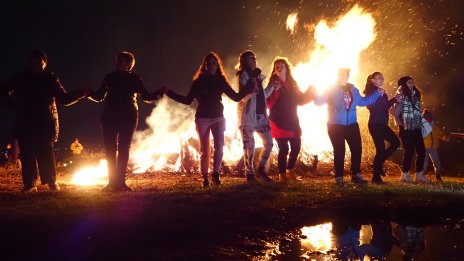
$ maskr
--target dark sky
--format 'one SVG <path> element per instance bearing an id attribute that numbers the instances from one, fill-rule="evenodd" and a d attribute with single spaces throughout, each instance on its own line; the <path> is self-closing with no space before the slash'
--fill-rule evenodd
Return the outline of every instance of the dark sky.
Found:
<path id="1" fill-rule="evenodd" d="M 231 0 L 213 1 L 132 1 L 3 1 L 0 5 L 0 27 L 3 64 L 0 73 L 0 81 L 5 79 L 26 66 L 28 52 L 34 48 L 40 48 L 47 52 L 49 59 L 49 66 L 58 76 L 67 90 L 88 87 L 96 90 L 106 74 L 114 69 L 114 55 L 125 48 L 136 54 L 136 65 L 134 72 L 141 75 L 149 90 L 153 91 L 165 84 L 182 93 L 187 93 L 193 75 L 205 54 L 214 49 L 223 59 L 230 79 L 239 53 L 250 48 L 257 52 L 258 60 L 265 74 L 269 74 L 270 63 L 276 55 L 287 56 L 295 64 L 307 56 L 313 42 L 311 26 L 306 30 L 301 29 L 292 37 L 285 29 L 285 19 L 290 12 L 298 11 L 301 22 L 314 25 L 322 18 L 334 19 L 352 7 L 355 2 L 373 14 L 377 22 L 377 39 L 363 55 L 362 67 L 368 71 L 382 71 L 387 79 L 387 90 L 394 93 L 394 82 L 403 75 L 412 75 L 424 93 L 426 103 L 442 120 L 450 130 L 461 131 L 464 127 L 462 120 L 464 92 L 464 43 L 463 39 L 464 5 L 461 0 L 449 1 L 310 1 L 306 0 L 284 1 Z M 103 105 L 85 100 L 70 107 L 60 106 L 60 139 L 57 146 L 67 146 L 74 137 L 79 137 L 84 143 L 93 145 L 102 144 L 99 123 L 99 118 Z M 0 144 L 4 144 L 9 136 L 11 113 L 0 104 L 0 114 L 3 120 L 0 129 Z M 140 104 L 140 128 L 145 128 L 144 119 L 151 111 L 152 105 Z"/>

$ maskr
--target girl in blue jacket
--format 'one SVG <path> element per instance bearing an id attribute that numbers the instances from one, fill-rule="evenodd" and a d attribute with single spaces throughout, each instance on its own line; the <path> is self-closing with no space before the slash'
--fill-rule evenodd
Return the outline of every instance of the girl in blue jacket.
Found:
<path id="1" fill-rule="evenodd" d="M 366 97 L 361 96 L 359 90 L 352 84 L 348 83 L 350 68 L 341 68 L 338 72 L 338 77 L 337 84 L 324 95 L 315 95 L 314 100 L 316 105 L 328 104 L 328 134 L 334 150 L 334 164 L 337 184 L 343 185 L 345 146 L 345 141 L 347 142 L 351 152 L 351 168 L 352 174 L 351 181 L 355 183 L 367 183 L 362 177 L 360 171 L 362 147 L 361 142 L 361 138 L 359 126 L 357 121 L 356 106 L 367 106 L 375 103 L 379 97 L 386 92 L 383 90 L 379 90 Z"/>

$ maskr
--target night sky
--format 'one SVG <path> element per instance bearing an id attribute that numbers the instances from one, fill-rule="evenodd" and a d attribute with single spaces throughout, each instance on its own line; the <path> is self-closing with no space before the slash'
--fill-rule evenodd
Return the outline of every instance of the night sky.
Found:
<path id="1" fill-rule="evenodd" d="M 269 75 L 271 62 L 275 56 L 287 56 L 294 65 L 306 58 L 312 45 L 314 25 L 322 18 L 334 19 L 348 10 L 356 3 L 373 14 L 377 22 L 377 38 L 368 50 L 363 53 L 361 67 L 369 72 L 380 71 L 385 75 L 387 92 L 391 94 L 395 91 L 397 79 L 404 75 L 413 75 L 418 87 L 423 91 L 425 107 L 429 107 L 437 118 L 451 131 L 463 131 L 464 97 L 464 1 L 311 1 L 307 0 L 285 1 L 230 0 L 214 1 L 132 1 L 3 1 L 0 5 L 0 31 L 2 35 L 0 43 L 3 61 L 0 80 L 5 79 L 26 66 L 28 52 L 34 48 L 43 49 L 49 56 L 49 68 L 56 73 L 67 90 L 87 87 L 96 90 L 101 83 L 105 74 L 114 70 L 114 57 L 121 50 L 131 50 L 136 56 L 135 73 L 140 75 L 149 90 L 153 91 L 165 84 L 184 95 L 190 87 L 193 75 L 200 64 L 204 55 L 213 49 L 221 56 L 230 80 L 234 82 L 233 69 L 240 52 L 250 48 L 257 53 L 258 63 L 265 74 Z M 74 137 L 79 137 L 85 145 L 102 145 L 99 118 L 104 105 L 85 100 L 70 107 L 59 106 L 60 122 L 60 137 L 57 146 L 67 147 Z M 12 113 L 0 104 L 2 123 L 0 130 L 0 144 L 7 142 L 10 132 Z M 290 35 L 284 27 L 287 14 L 297 11 L 301 21 L 306 27 L 300 26 L 295 35 Z M 153 105 L 140 103 L 139 129 L 147 128 L 144 119 L 151 112 Z M 352 79 L 359 84 L 366 75 L 359 79 Z"/>

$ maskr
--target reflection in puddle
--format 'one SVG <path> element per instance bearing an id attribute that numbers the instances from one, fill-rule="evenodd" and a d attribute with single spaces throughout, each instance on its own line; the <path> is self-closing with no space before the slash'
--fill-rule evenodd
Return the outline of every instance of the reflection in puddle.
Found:
<path id="1" fill-rule="evenodd" d="M 318 252 L 327 253 L 332 247 L 331 230 L 332 232 L 332 223 L 326 223 L 322 224 L 308 227 L 303 227 L 301 230 L 302 238 L 301 243 L 302 247 L 308 251 L 313 252 Z"/>
<path id="2" fill-rule="evenodd" d="M 292 240 L 281 240 L 278 246 L 273 246 L 275 257 L 280 260 L 293 260 L 297 259 L 314 260 L 464 260 L 464 232 L 460 224 L 431 226 L 383 221 L 377 221 L 369 224 L 351 224 L 344 222 L 332 222 L 303 227 L 299 231 L 295 232 Z"/>

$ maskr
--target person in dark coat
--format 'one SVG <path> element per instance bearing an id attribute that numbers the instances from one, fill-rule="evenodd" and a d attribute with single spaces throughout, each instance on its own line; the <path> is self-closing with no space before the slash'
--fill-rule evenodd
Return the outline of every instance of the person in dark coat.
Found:
<path id="1" fill-rule="evenodd" d="M 270 117 L 269 115 L 272 136 L 276 141 L 279 149 L 278 158 L 279 180 L 285 183 L 288 179 L 297 180 L 294 171 L 295 164 L 301 148 L 301 130 L 297 110 L 298 106 L 304 105 L 312 101 L 312 96 L 310 92 L 302 93 L 299 88 L 291 73 L 291 66 L 286 58 L 275 58 L 273 65 L 270 80 L 267 88 L 273 85 L 275 89 L 267 99 L 267 105 L 270 110 Z M 289 151 L 289 143 L 291 149 Z"/>
<path id="2" fill-rule="evenodd" d="M 2 100 L 8 104 L 15 112 L 13 131 L 14 135 L 17 139 L 21 153 L 23 187 L 23 192 L 32 192 L 37 191 L 36 185 L 37 173 L 40 173 L 41 184 L 48 184 L 50 191 L 56 191 L 60 189 L 56 181 L 56 171 L 54 149 L 54 143 L 58 140 L 59 128 L 58 113 L 55 100 L 65 105 L 69 105 L 73 104 L 88 94 L 90 90 L 86 89 L 81 89 L 67 93 L 56 75 L 47 68 L 47 56 L 43 51 L 37 50 L 33 50 L 29 56 L 29 67 L 2 83 L 0 88 Z"/>
<path id="3" fill-rule="evenodd" d="M 137 94 L 141 97 L 144 102 L 151 102 L 164 96 L 161 89 L 151 93 L 148 92 L 140 77 L 131 71 L 135 64 L 135 58 L 133 54 L 124 50 L 118 54 L 116 60 L 116 71 L 110 73 L 106 75 L 100 88 L 88 97 L 93 101 L 97 102 L 106 101 L 101 120 L 108 171 L 109 183 L 103 190 L 108 192 L 129 191 L 133 191 L 125 183 L 131 141 L 138 122 L 138 115 Z"/>
<path id="4" fill-rule="evenodd" d="M 367 107 L 370 112 L 368 127 L 370 133 L 373 139 L 376 149 L 376 153 L 373 164 L 374 166 L 374 172 L 372 180 L 372 183 L 377 184 L 382 184 L 384 183 L 381 176 L 385 175 L 383 169 L 383 165 L 386 159 L 390 157 L 399 147 L 400 143 L 399 139 L 393 131 L 388 125 L 389 114 L 389 110 L 397 101 L 397 96 L 389 99 L 385 92 L 374 104 L 367 106 Z M 375 72 L 368 76 L 365 89 L 364 94 L 368 96 L 377 91 L 383 86 L 384 80 L 383 75 L 379 72 Z M 389 142 L 389 146 L 385 149 L 385 141 Z"/>
<path id="5" fill-rule="evenodd" d="M 222 95 L 224 94 L 234 101 L 238 102 L 246 96 L 254 91 L 252 88 L 244 89 L 237 94 L 230 85 L 225 75 L 220 57 L 215 52 L 211 52 L 204 57 L 202 63 L 193 78 L 193 82 L 189 92 L 186 96 L 181 95 L 165 87 L 167 96 L 176 101 L 189 106 L 195 98 L 198 104 L 195 116 L 195 123 L 200 142 L 201 159 L 200 163 L 203 180 L 203 187 L 209 187 L 208 175 L 210 160 L 210 132 L 214 140 L 214 155 L 212 179 L 214 185 L 222 185 L 219 176 L 219 171 L 223 157 L 224 133 L 226 126 L 226 120 L 224 117 L 224 107 L 222 103 Z"/>

